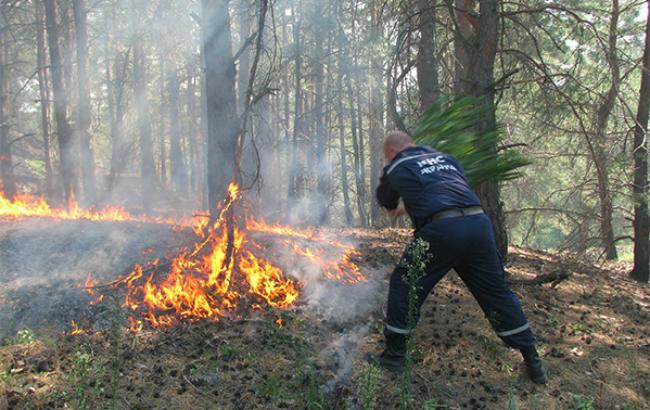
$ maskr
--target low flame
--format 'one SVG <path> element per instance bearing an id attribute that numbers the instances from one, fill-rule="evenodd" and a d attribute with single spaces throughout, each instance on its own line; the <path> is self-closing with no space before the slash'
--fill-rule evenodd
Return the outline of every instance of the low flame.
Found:
<path id="1" fill-rule="evenodd" d="M 19 194 L 15 195 L 13 200 L 9 200 L 0 191 L 0 218 L 9 218 L 16 219 L 26 217 L 38 217 L 69 220 L 73 220 L 82 219 L 96 221 L 109 221 L 120 222 L 125 221 L 164 224 L 189 224 L 191 221 L 177 221 L 172 218 L 167 218 L 143 216 L 136 216 L 129 213 L 122 206 L 107 206 L 99 210 L 93 209 L 82 209 L 75 200 L 74 193 L 68 203 L 68 209 L 52 208 L 42 196 L 38 197 L 27 194 Z"/>
<path id="2" fill-rule="evenodd" d="M 74 320 L 71 320 L 71 328 L 70 335 L 73 336 L 81 335 L 81 334 L 85 333 L 83 329 L 79 328 L 77 324 Z"/>
<path id="3" fill-rule="evenodd" d="M 193 219 L 191 226 L 189 220 L 175 221 L 168 219 L 133 216 L 120 207 L 107 207 L 99 211 L 81 209 L 73 198 L 65 210 L 51 208 L 44 199 L 26 195 L 17 195 L 11 202 L 0 194 L 0 218 L 42 217 L 62 219 L 84 219 L 96 221 L 128 221 L 164 223 L 191 227 L 197 239 L 192 249 L 181 249 L 170 262 L 162 263 L 156 259 L 145 265 L 136 265 L 129 274 L 107 285 L 99 286 L 90 275 L 82 286 L 92 298 L 91 304 L 100 303 L 104 297 L 98 290 L 103 287 L 125 287 L 123 306 L 132 312 L 129 318 L 130 329 L 136 332 L 142 329 L 145 321 L 154 327 L 167 327 L 179 322 L 203 319 L 216 321 L 228 317 L 236 317 L 246 310 L 262 310 L 266 306 L 281 310 L 294 306 L 300 295 L 301 284 L 286 275 L 284 269 L 270 260 L 257 255 L 266 248 L 258 239 L 261 234 L 282 237 L 276 243 L 283 245 L 296 256 L 319 268 L 326 279 L 349 285 L 367 281 L 353 260 L 359 255 L 355 248 L 337 240 L 332 240 L 314 230 L 302 230 L 280 225 L 267 224 L 264 220 L 237 214 L 234 205 L 243 198 L 236 183 L 230 183 L 227 196 L 214 222 L 205 217 Z M 84 332 L 73 322 L 72 335 Z M 244 206 L 236 209 L 248 209 Z"/>

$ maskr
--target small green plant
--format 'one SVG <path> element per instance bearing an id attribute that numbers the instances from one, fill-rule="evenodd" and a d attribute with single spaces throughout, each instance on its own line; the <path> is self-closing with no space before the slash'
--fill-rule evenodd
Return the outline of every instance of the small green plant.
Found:
<path id="1" fill-rule="evenodd" d="M 72 387 L 72 393 L 69 398 L 77 403 L 74 408 L 80 410 L 87 410 L 96 408 L 97 403 L 99 399 L 104 392 L 104 386 L 102 382 L 106 374 L 106 367 L 104 362 L 94 357 L 91 351 L 87 347 L 83 347 L 72 355 L 72 366 L 70 372 L 64 376 L 68 385 Z"/>
<path id="2" fill-rule="evenodd" d="M 378 367 L 372 364 L 364 363 L 358 382 L 357 389 L 357 393 L 361 403 L 361 407 L 365 410 L 371 410 L 375 408 L 375 403 L 377 391 L 379 387 L 381 379 L 381 373 Z"/>
<path id="3" fill-rule="evenodd" d="M 217 350 L 219 354 L 219 356 L 227 360 L 230 360 L 235 358 L 239 356 L 241 352 L 240 351 L 240 350 L 231 346 L 227 344 L 222 344 L 218 346 Z"/>
<path id="4" fill-rule="evenodd" d="M 546 321 L 546 324 L 550 327 L 554 329 L 556 329 L 560 327 L 561 323 L 560 319 L 556 317 L 552 316 L 553 317 L 549 317 Z"/>
<path id="5" fill-rule="evenodd" d="M 509 384 L 507 391 L 506 406 L 506 410 L 515 410 L 519 409 L 519 401 L 518 397 L 519 383 L 519 379 L 516 377 L 514 377 Z"/>
<path id="6" fill-rule="evenodd" d="M 580 332 L 586 334 L 591 334 L 591 329 L 585 324 L 581 322 L 577 322 L 579 323 L 574 323 L 572 326 L 572 330 L 577 333 Z"/>
<path id="7" fill-rule="evenodd" d="M 13 338 L 9 339 L 9 344 L 20 345 L 27 344 L 31 343 L 35 341 L 35 335 L 31 330 L 26 328 L 26 329 L 19 330 Z"/>
<path id="8" fill-rule="evenodd" d="M 594 410 L 593 403 L 593 398 L 589 396 L 577 395 L 573 395 L 571 403 L 569 409 L 572 410 Z"/>
<path id="9" fill-rule="evenodd" d="M 111 311 L 111 315 L 108 332 L 110 347 L 110 357 L 108 363 L 110 379 L 110 385 L 109 385 L 111 401 L 111 409 L 116 409 L 118 400 L 118 389 L 120 377 L 120 369 L 122 362 L 120 351 L 120 346 L 122 342 L 122 325 L 125 319 L 125 316 L 123 311 L 116 301 L 112 306 Z"/>
<path id="10" fill-rule="evenodd" d="M 629 350 L 625 352 L 630 372 L 628 376 L 631 384 L 640 395 L 646 399 L 650 399 L 650 374 L 642 369 L 639 364 L 636 352 Z"/>
<path id="11" fill-rule="evenodd" d="M 511 374 L 512 370 L 512 366 L 510 364 L 507 359 L 507 351 L 499 345 L 495 339 L 481 335 L 479 337 L 479 342 L 483 350 L 488 357 L 493 360 L 496 361 L 499 371 Z"/>
<path id="12" fill-rule="evenodd" d="M 307 385 L 305 390 L 302 396 L 303 407 L 309 410 L 321 410 L 325 408 L 325 399 L 319 387 L 315 373 L 310 367 L 305 376 L 307 380 Z"/>
<path id="13" fill-rule="evenodd" d="M 255 390 L 256 394 L 270 398 L 272 401 L 276 402 L 288 398 L 288 394 L 285 387 L 285 382 L 277 376 L 273 375 L 264 378 L 257 384 Z"/>
<path id="14" fill-rule="evenodd" d="M 404 279 L 408 287 L 408 302 L 407 325 L 409 332 L 406 341 L 406 346 L 405 363 L 400 385 L 400 408 L 407 409 L 411 408 L 412 396 L 411 398 L 412 370 L 414 362 L 414 342 L 413 333 L 417 324 L 419 307 L 419 299 L 420 279 L 425 276 L 427 264 L 430 258 L 429 249 L 429 243 L 419 237 L 406 248 L 406 257 L 400 261 L 400 265 L 406 270 Z"/>

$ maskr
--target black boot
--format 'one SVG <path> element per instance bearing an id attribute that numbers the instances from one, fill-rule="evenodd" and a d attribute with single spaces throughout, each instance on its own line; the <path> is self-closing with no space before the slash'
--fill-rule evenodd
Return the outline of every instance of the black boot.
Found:
<path id="1" fill-rule="evenodd" d="M 385 350 L 379 355 L 369 353 L 366 356 L 366 361 L 380 366 L 390 371 L 400 373 L 404 370 L 406 351 L 406 336 L 401 334 L 393 333 L 385 333 Z"/>
<path id="2" fill-rule="evenodd" d="M 537 351 L 535 347 L 529 348 L 524 348 L 520 350 L 524 359 L 528 374 L 531 379 L 534 383 L 541 384 L 546 384 L 548 380 L 548 372 L 539 356 Z"/>

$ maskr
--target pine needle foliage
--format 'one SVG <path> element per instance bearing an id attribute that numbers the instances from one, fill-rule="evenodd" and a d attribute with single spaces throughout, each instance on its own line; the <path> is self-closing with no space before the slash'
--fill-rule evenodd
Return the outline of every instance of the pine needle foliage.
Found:
<path id="1" fill-rule="evenodd" d="M 486 108 L 480 99 L 472 97 L 440 97 L 420 118 L 413 129 L 413 136 L 417 143 L 428 145 L 437 150 L 453 156 L 460 162 L 470 183 L 474 187 L 486 181 L 505 181 L 520 177 L 521 168 L 531 163 L 523 155 L 513 148 L 502 148 L 503 135 L 499 128 L 477 131 L 477 126 L 486 112 Z"/>

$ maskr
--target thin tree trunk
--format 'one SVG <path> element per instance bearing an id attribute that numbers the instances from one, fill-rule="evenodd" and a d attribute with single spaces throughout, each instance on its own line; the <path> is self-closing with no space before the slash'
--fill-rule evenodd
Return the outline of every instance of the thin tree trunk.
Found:
<path id="1" fill-rule="evenodd" d="M 602 99 L 597 110 L 596 127 L 596 140 L 594 146 L 594 159 L 596 165 L 600 206 L 600 225 L 601 245 L 606 251 L 606 259 L 613 260 L 618 258 L 614 237 L 614 232 L 612 223 L 613 209 L 609 178 L 607 152 L 608 144 L 606 132 L 607 124 L 618 94 L 620 78 L 619 62 L 617 56 L 617 28 L 619 17 L 619 0 L 612 0 L 609 30 L 607 57 L 611 78 L 610 86 L 607 93 Z"/>
<path id="2" fill-rule="evenodd" d="M 237 87 L 239 115 L 243 114 L 245 102 L 245 97 L 248 85 L 250 72 L 250 52 L 248 49 L 243 52 L 239 58 Z M 242 46 L 249 36 L 250 32 L 251 18 L 252 14 L 250 13 L 248 0 L 244 0 L 239 2 L 241 9 L 239 15 L 239 30 L 240 46 Z"/>
<path id="3" fill-rule="evenodd" d="M 166 55 L 160 54 L 159 58 L 160 76 L 160 104 L 159 106 L 160 118 L 157 122 L 158 130 L 158 140 L 160 156 L 159 158 L 160 166 L 160 180 L 162 187 L 166 187 L 167 181 L 167 157 L 165 141 L 166 129 L 166 123 L 168 107 L 168 95 L 166 95 L 165 88 L 166 81 L 165 80 L 166 72 L 165 65 Z"/>
<path id="4" fill-rule="evenodd" d="M 4 194 L 5 197 L 12 200 L 16 194 L 15 176 L 13 170 L 13 164 L 8 119 L 6 113 L 6 106 L 8 98 L 8 81 L 7 52 L 8 44 L 6 40 L 7 24 L 4 11 L 4 2 L 0 7 L 0 176 L 2 183 L 0 194 Z"/>
<path id="5" fill-rule="evenodd" d="M 202 0 L 203 19 L 202 30 L 203 45 L 202 49 L 204 58 L 207 114 L 208 146 L 207 150 L 208 158 L 208 183 L 209 205 L 212 216 L 216 215 L 217 205 L 226 197 L 228 184 L 236 177 L 234 168 L 238 133 L 238 125 L 236 119 L 236 113 L 237 101 L 235 89 L 236 73 L 235 66 L 232 58 L 230 22 L 228 6 L 229 0 Z"/>
<path id="6" fill-rule="evenodd" d="M 638 281 L 648 283 L 650 275 L 650 217 L 648 209 L 648 145 L 647 136 L 648 120 L 650 109 L 650 15 L 647 16 L 645 45 L 639 99 L 634 136 L 634 169 L 633 194 L 635 202 L 634 217 L 634 266 L 630 276 Z"/>
<path id="7" fill-rule="evenodd" d="M 324 51 L 323 38 L 325 34 L 321 21 L 316 21 L 315 40 L 315 50 L 316 54 L 313 63 L 313 72 L 315 99 L 313 108 L 314 112 L 316 143 L 315 151 L 316 163 L 316 177 L 317 181 L 316 188 L 317 212 L 316 221 L 319 226 L 327 223 L 328 218 L 329 200 L 329 191 L 328 186 L 329 176 L 327 152 L 327 138 L 324 121 L 324 105 L 323 101 L 324 83 Z M 322 8 L 317 13 L 319 20 L 322 16 Z"/>
<path id="8" fill-rule="evenodd" d="M 344 112 L 345 114 L 343 103 L 344 91 L 342 83 L 342 71 L 339 67 L 339 72 L 337 76 L 337 87 L 338 91 L 337 106 L 337 114 L 339 126 L 339 141 L 341 170 L 341 186 L 343 198 L 346 223 L 349 226 L 353 224 L 353 216 L 350 204 L 348 179 L 347 170 L 347 151 L 345 141 L 345 129 Z"/>
<path id="9" fill-rule="evenodd" d="M 435 48 L 436 6 L 437 0 L 417 0 L 417 6 L 419 14 L 419 25 L 420 37 L 417 58 L 417 77 L 420 102 L 420 111 L 423 112 L 427 110 L 440 95 L 440 88 L 438 80 L 438 67 L 437 60 L 435 56 Z"/>
<path id="10" fill-rule="evenodd" d="M 357 204 L 360 226 L 365 227 L 367 226 L 367 217 L 365 207 L 365 185 L 362 178 L 361 167 L 361 161 L 360 157 L 362 154 L 357 133 L 358 132 L 357 123 L 358 117 L 355 108 L 354 94 L 352 86 L 352 82 L 349 74 L 347 74 L 345 78 L 350 106 L 351 129 L 354 157 L 354 168 Z"/>
<path id="11" fill-rule="evenodd" d="M 46 197 L 50 198 L 54 195 L 53 188 L 52 166 L 50 136 L 50 94 L 47 76 L 47 63 L 45 39 L 45 23 L 43 13 L 43 6 L 40 0 L 35 2 L 37 34 L 37 63 L 40 105 L 41 117 L 41 127 L 43 142 L 43 155 L 46 173 L 45 188 Z"/>
<path id="12" fill-rule="evenodd" d="M 70 205 L 77 185 L 75 174 L 75 165 L 76 161 L 75 154 L 74 140 L 68 120 L 68 95 L 65 89 L 61 53 L 59 46 L 59 37 L 57 13 L 55 0 L 44 0 L 47 35 L 49 46 L 50 61 L 52 77 L 54 106 L 54 113 L 56 122 L 58 145 L 59 145 L 60 171 L 66 204 Z"/>
<path id="13" fill-rule="evenodd" d="M 187 87 L 188 110 L 189 124 L 189 132 L 190 166 L 189 165 L 190 173 L 190 186 L 194 192 L 198 191 L 198 177 L 199 173 L 198 162 L 198 141 L 199 135 L 197 132 L 197 125 L 195 120 L 196 116 L 195 91 L 195 83 L 193 75 L 193 70 L 190 69 L 190 74 Z"/>
<path id="14" fill-rule="evenodd" d="M 186 192 L 186 175 L 181 142 L 181 134 L 179 112 L 179 81 L 176 69 L 172 67 L 169 72 L 168 81 L 169 110 L 170 116 L 170 149 L 171 173 L 172 183 L 176 192 L 182 193 Z"/>
<path id="15" fill-rule="evenodd" d="M 299 195 L 299 185 L 298 181 L 299 175 L 298 143 L 302 129 L 303 113 L 302 106 L 302 56 L 300 33 L 300 22 L 295 19 L 295 7 L 291 13 L 294 18 L 292 27 L 293 33 L 293 40 L 295 53 L 294 60 L 294 75 L 295 79 L 294 100 L 294 118 L 291 148 L 291 155 L 289 176 L 288 199 L 288 208 L 290 211 L 295 204 L 296 199 Z"/>
<path id="16" fill-rule="evenodd" d="M 72 0 L 73 6 L 75 21 L 77 57 L 78 112 L 78 121 L 77 126 L 80 149 L 81 171 L 81 178 L 85 203 L 88 204 L 95 204 L 96 196 L 94 156 L 91 146 L 92 131 L 91 126 L 91 108 L 90 91 L 87 66 L 88 62 L 87 35 L 87 27 L 86 8 L 84 0 Z"/>
<path id="17" fill-rule="evenodd" d="M 381 88 L 383 85 L 383 80 L 382 75 L 384 71 L 384 65 L 381 56 L 376 53 L 372 53 L 370 57 L 370 70 L 369 74 L 370 88 L 369 117 L 369 137 L 371 197 L 370 216 L 371 222 L 373 226 L 377 226 L 380 215 L 380 207 L 375 195 L 372 195 L 377 189 L 383 166 L 383 155 L 382 151 L 384 130 L 383 127 L 384 118 L 383 114 L 384 108 L 384 103 Z M 380 44 L 383 29 L 382 20 L 380 15 L 382 8 L 379 1 L 374 0 L 372 4 L 371 15 L 371 43 L 373 47 Z"/>
<path id="18" fill-rule="evenodd" d="M 155 166 L 153 154 L 153 146 L 152 131 L 150 115 L 150 104 L 147 98 L 146 89 L 146 78 L 145 61 L 141 39 L 136 38 L 133 47 L 133 74 L 136 109 L 139 134 L 139 140 L 141 159 L 141 198 L 143 207 L 145 212 L 150 212 L 153 208 L 153 195 L 155 192 Z M 134 20 L 136 17 L 136 9 L 134 6 Z M 137 23 L 134 21 L 132 26 L 137 27 Z"/>
<path id="19" fill-rule="evenodd" d="M 117 176 L 121 173 L 126 161 L 128 153 L 126 152 L 123 135 L 125 107 L 126 73 L 129 61 L 128 53 L 124 53 L 121 58 L 119 53 L 115 55 L 115 60 L 111 69 L 111 61 L 107 58 L 106 67 L 106 72 L 108 96 L 108 104 L 112 145 L 110 168 L 107 186 L 107 194 L 110 199 L 111 195 L 115 186 Z"/>

